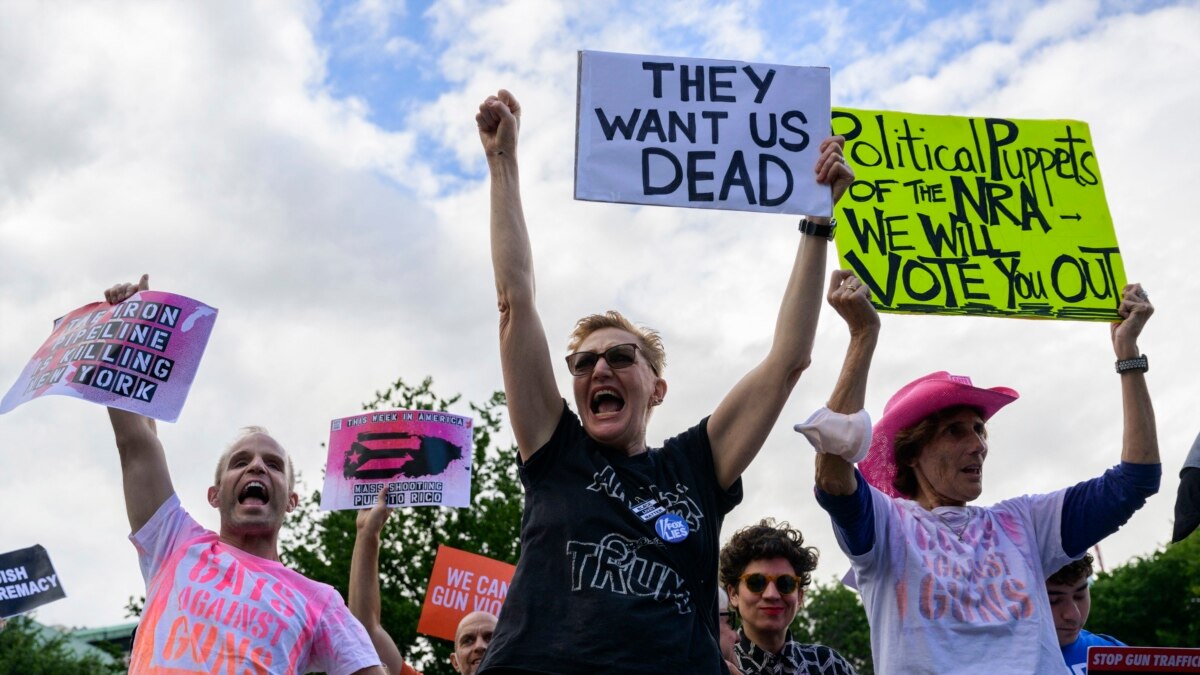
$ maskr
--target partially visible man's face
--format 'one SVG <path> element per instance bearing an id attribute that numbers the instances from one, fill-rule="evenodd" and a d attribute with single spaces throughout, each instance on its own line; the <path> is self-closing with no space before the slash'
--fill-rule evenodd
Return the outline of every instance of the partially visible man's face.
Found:
<path id="1" fill-rule="evenodd" d="M 733 650 L 734 645 L 738 642 L 738 635 L 734 625 L 733 615 L 736 615 L 736 610 L 729 606 L 728 597 L 722 590 L 718 595 L 719 599 L 719 627 L 720 633 L 719 640 L 721 652 L 724 659 L 731 662 L 735 661 Z"/>
<path id="2" fill-rule="evenodd" d="M 1047 591 L 1060 647 L 1069 645 L 1076 641 L 1087 620 L 1090 609 L 1090 590 L 1087 577 L 1074 584 L 1047 584 Z"/>
<path id="3" fill-rule="evenodd" d="M 463 675 L 474 675 L 478 668 L 485 654 L 493 634 L 497 621 L 495 616 L 486 612 L 475 612 L 466 616 L 459 624 L 456 632 L 454 652 L 451 656 L 451 665 L 455 670 Z"/>

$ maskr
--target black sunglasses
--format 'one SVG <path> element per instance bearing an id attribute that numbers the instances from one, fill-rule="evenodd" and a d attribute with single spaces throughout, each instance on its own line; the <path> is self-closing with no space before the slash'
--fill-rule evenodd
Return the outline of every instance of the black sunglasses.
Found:
<path id="1" fill-rule="evenodd" d="M 576 352 L 565 356 L 568 368 L 572 375 L 578 377 L 587 375 L 593 371 L 599 360 L 603 358 L 611 369 L 623 369 L 635 364 L 638 346 L 633 343 L 613 345 L 602 353 L 583 351 Z M 657 375 L 657 371 L 651 364 L 651 368 Z"/>
<path id="2" fill-rule="evenodd" d="M 778 592 L 783 595 L 789 594 L 799 589 L 799 578 L 793 574 L 770 575 L 759 573 L 743 574 L 740 578 L 745 584 L 748 590 L 754 593 L 761 593 L 765 591 L 768 583 L 774 583 Z"/>

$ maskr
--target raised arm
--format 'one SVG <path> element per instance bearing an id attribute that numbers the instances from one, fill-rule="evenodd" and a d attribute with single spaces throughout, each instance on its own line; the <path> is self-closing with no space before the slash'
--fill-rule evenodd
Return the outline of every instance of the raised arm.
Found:
<path id="1" fill-rule="evenodd" d="M 379 579 L 379 557 L 382 530 L 391 511 L 386 505 L 385 495 L 381 494 L 374 507 L 358 512 L 356 521 L 357 532 L 352 555 L 349 584 L 348 605 L 351 612 L 364 626 L 380 659 L 391 674 L 401 673 L 404 661 L 394 641 L 381 625 L 381 597 Z"/>
<path id="2" fill-rule="evenodd" d="M 480 137 L 487 159 L 491 181 L 490 239 L 500 318 L 500 354 L 506 396 L 513 430 L 522 460 L 528 460 L 551 436 L 561 415 L 562 401 L 555 382 L 547 339 L 535 303 L 535 287 L 532 254 L 520 196 L 517 151 L 521 109 L 515 98 L 507 90 L 500 90 L 497 95 L 488 97 L 480 106 L 476 119 Z"/>
<path id="3" fill-rule="evenodd" d="M 869 370 L 880 330 L 879 316 L 870 301 L 870 289 L 849 271 L 834 270 L 831 276 L 827 298 L 829 303 L 845 321 L 850 331 L 850 340 L 844 362 L 833 392 L 826 406 L 833 412 L 850 415 L 863 409 Z M 817 452 L 815 477 L 818 488 L 832 495 L 851 495 L 858 487 L 853 465 L 841 456 Z"/>
<path id="4" fill-rule="evenodd" d="M 1122 395 L 1123 417 L 1123 432 L 1122 461 L 1137 464 L 1160 464 L 1160 460 L 1154 413 L 1143 370 L 1125 371 L 1120 375 Z M 1123 320 L 1112 325 L 1111 334 L 1114 351 L 1118 360 L 1134 359 L 1142 355 L 1136 341 L 1154 309 L 1141 285 L 1136 283 L 1124 286 L 1121 304 L 1118 311 Z"/>
<path id="5" fill-rule="evenodd" d="M 1158 491 L 1161 479 L 1161 469 L 1154 414 L 1143 371 L 1133 362 L 1134 369 L 1122 368 L 1120 362 L 1141 357 L 1136 341 L 1154 310 L 1140 284 L 1125 285 L 1118 311 L 1123 320 L 1112 325 L 1111 336 L 1121 381 L 1123 414 L 1122 464 L 1111 469 L 1101 476 L 1067 488 L 1064 498 L 1060 529 L 1063 549 L 1069 556 L 1076 557 L 1124 525 L 1149 497 Z"/>
<path id="6" fill-rule="evenodd" d="M 708 427 L 718 482 L 725 489 L 738 478 L 760 450 L 802 372 L 809 366 L 819 312 L 828 241 L 821 236 L 802 236 L 778 316 L 772 344 L 766 358 L 738 382 L 719 404 L 709 420 Z M 835 205 L 855 176 L 842 157 L 844 139 L 838 136 L 824 139 L 815 169 L 817 182 L 830 186 Z M 823 218 L 809 218 L 816 222 L 828 222 Z"/>
<path id="7" fill-rule="evenodd" d="M 162 445 L 157 435 L 155 421 L 149 417 L 109 407 L 108 411 L 121 463 L 127 514 L 132 532 L 138 532 L 174 491 Z M 148 290 L 148 275 L 142 275 L 138 283 L 118 284 L 104 291 L 105 299 L 109 304 L 116 304 L 127 299 L 139 291 Z"/>

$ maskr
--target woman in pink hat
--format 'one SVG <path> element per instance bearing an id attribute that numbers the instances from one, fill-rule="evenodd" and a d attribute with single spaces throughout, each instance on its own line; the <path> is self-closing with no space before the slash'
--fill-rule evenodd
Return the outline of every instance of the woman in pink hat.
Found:
<path id="1" fill-rule="evenodd" d="M 891 397 L 873 430 L 863 408 L 868 370 L 881 326 L 867 289 L 851 272 L 834 271 L 827 300 L 849 325 L 851 339 L 844 365 L 828 405 L 797 427 L 816 447 L 816 499 L 832 518 L 839 545 L 850 558 L 870 623 L 874 666 L 877 673 L 975 673 L 982 667 L 998 673 L 1066 672 L 1044 586 L 1046 577 L 1116 530 L 1158 489 L 1161 471 L 1153 411 L 1144 376 L 1148 365 L 1136 342 L 1153 308 L 1139 284 L 1126 285 L 1112 335 L 1123 401 L 1124 427 L 1121 463 L 1102 476 L 1050 494 L 1023 496 L 983 508 L 969 504 L 979 498 L 988 446 L 986 424 L 993 414 L 1019 397 L 1012 388 L 975 388 L 969 378 L 938 371 L 912 381 Z"/>

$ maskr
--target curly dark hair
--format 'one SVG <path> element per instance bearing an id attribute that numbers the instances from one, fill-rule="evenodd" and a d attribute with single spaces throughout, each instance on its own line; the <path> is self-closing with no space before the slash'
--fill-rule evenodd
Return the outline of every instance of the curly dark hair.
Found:
<path id="1" fill-rule="evenodd" d="M 755 560 L 785 558 L 790 562 L 800 582 L 800 590 L 806 588 L 811 580 L 811 573 L 817 565 L 819 552 L 816 548 L 803 546 L 803 536 L 799 530 L 791 528 L 787 521 L 777 523 L 771 518 L 765 518 L 758 523 L 738 530 L 720 550 L 720 579 L 722 587 L 737 587 L 741 576 L 748 565 Z"/>
<path id="2" fill-rule="evenodd" d="M 1050 576 L 1045 583 L 1049 584 L 1073 586 L 1092 576 L 1094 559 L 1090 553 L 1085 553 L 1083 557 L 1066 565 Z"/>
<path id="3" fill-rule="evenodd" d="M 919 456 L 924 447 L 932 442 L 942 422 L 965 410 L 973 410 L 983 417 L 983 411 L 968 405 L 959 405 L 938 410 L 914 425 L 898 431 L 893 438 L 893 447 L 896 470 L 893 486 L 899 493 L 911 499 L 917 498 L 918 484 L 915 471 L 911 465 Z"/>

